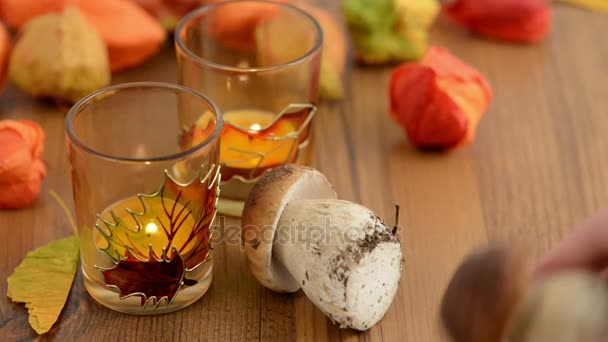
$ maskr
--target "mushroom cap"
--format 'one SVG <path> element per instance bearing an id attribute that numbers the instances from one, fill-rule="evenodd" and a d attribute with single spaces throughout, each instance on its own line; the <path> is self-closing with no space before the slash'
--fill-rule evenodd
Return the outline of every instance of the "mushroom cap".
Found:
<path id="1" fill-rule="evenodd" d="M 441 308 L 441 314 L 444 326 L 455 342 L 490 342 L 503 341 L 508 334 L 519 306 L 525 296 L 532 272 L 532 266 L 525 253 L 513 248 L 499 247 L 485 250 L 470 256 L 460 265 L 449 284 L 442 301 Z"/>
<path id="2" fill-rule="evenodd" d="M 258 281 L 267 288 L 279 292 L 297 292 L 301 285 L 294 279 L 283 265 L 272 258 L 273 244 L 278 223 L 284 209 L 288 203 L 295 200 L 312 199 L 336 199 L 337 195 L 332 186 L 323 174 L 312 168 L 293 164 L 288 164 L 275 168 L 268 172 L 259 180 L 251 191 L 244 208 L 242 216 L 242 228 L 241 235 L 249 268 Z"/>
<path id="3" fill-rule="evenodd" d="M 598 341 L 608 332 L 606 321 L 608 314 L 608 287 L 603 279 L 588 271 L 576 270 L 564 270 L 535 281 L 531 286 L 518 310 L 509 339 L 510 341 L 527 342 L 543 341 L 560 342 Z"/>

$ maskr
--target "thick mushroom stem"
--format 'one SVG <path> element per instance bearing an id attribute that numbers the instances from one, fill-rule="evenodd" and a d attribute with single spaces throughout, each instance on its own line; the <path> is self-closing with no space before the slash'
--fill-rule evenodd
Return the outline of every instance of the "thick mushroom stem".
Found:
<path id="1" fill-rule="evenodd" d="M 402 255 L 400 243 L 381 220 L 367 208 L 350 202 L 332 199 L 318 199 L 314 200 L 295 200 L 288 203 L 280 217 L 272 249 L 273 259 L 282 265 L 298 283 L 311 301 L 333 321 L 343 327 L 348 327 L 360 330 L 367 330 L 379 321 L 387 311 L 397 291 L 402 263 Z"/>

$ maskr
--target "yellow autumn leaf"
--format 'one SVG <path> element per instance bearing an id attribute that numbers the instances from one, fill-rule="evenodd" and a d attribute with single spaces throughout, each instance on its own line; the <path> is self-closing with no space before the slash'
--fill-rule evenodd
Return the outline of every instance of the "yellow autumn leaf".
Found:
<path id="1" fill-rule="evenodd" d="M 558 0 L 565 3 L 567 3 L 583 7 L 594 10 L 603 11 L 608 12 L 608 0 Z"/>
<path id="2" fill-rule="evenodd" d="M 39 334 L 47 333 L 58 318 L 64 306 L 70 291 L 77 267 L 79 256 L 78 241 L 76 235 L 62 240 L 57 240 L 28 253 L 22 263 L 17 267 L 12 275 L 7 279 L 8 285 L 7 295 L 15 302 L 24 303 L 28 309 L 30 326 Z"/>

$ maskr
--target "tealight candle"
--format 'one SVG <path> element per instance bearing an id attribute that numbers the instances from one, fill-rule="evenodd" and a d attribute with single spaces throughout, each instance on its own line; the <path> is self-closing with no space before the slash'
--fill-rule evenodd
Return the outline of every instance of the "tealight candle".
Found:
<path id="1" fill-rule="evenodd" d="M 221 137 L 220 157 L 222 168 L 222 181 L 227 182 L 238 176 L 245 180 L 252 180 L 260 176 L 267 170 L 297 160 L 300 147 L 308 139 L 310 128 L 306 120 L 311 114 L 311 108 L 301 108 L 284 114 L 280 117 L 276 114 L 268 111 L 247 109 L 229 111 L 224 114 L 225 122 Z M 209 119 L 209 113 L 204 113 L 200 118 L 190 134 L 186 134 L 185 144 L 189 147 L 194 146 L 202 142 L 210 134 L 201 127 L 206 127 Z"/>
<path id="2" fill-rule="evenodd" d="M 103 210 L 99 217 L 94 235 L 96 247 L 102 250 L 113 248 L 109 252 L 118 259 L 133 257 L 141 260 L 149 258 L 152 251 L 157 258 L 166 255 L 172 257 L 174 246 L 184 255 L 188 253 L 196 245 L 187 239 L 193 235 L 193 230 L 197 228 L 194 214 L 180 203 L 168 198 L 156 198 L 146 199 L 146 207 L 142 207 L 142 199 L 136 195 L 122 200 Z M 167 208 L 176 213 L 181 213 L 179 220 L 179 225 L 164 214 Z M 132 214 L 131 212 L 140 210 L 144 214 Z M 195 236 L 197 242 L 201 236 Z M 134 261 L 138 260 L 130 258 Z"/>
<path id="3" fill-rule="evenodd" d="M 298 137 L 295 125 L 285 117 L 277 119 L 274 113 L 257 110 L 238 110 L 229 112 L 224 115 L 226 124 L 222 132 L 222 140 L 220 156 L 223 168 L 222 172 L 224 180 L 236 174 L 249 178 L 250 174 L 257 174 L 259 170 L 275 167 L 283 164 L 292 161 L 297 154 L 297 147 Z"/>

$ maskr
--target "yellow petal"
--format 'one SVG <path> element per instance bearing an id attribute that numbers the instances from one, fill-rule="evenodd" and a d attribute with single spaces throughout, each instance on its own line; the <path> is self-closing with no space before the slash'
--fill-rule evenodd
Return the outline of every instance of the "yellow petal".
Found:
<path id="1" fill-rule="evenodd" d="M 22 263 L 17 267 L 12 275 L 7 279 L 8 285 L 7 295 L 15 302 L 24 303 L 28 309 L 30 326 L 39 334 L 47 333 L 57 320 L 64 306 L 70 291 L 77 267 L 79 258 L 78 241 L 76 237 L 72 237 L 54 241 L 27 254 Z"/>

